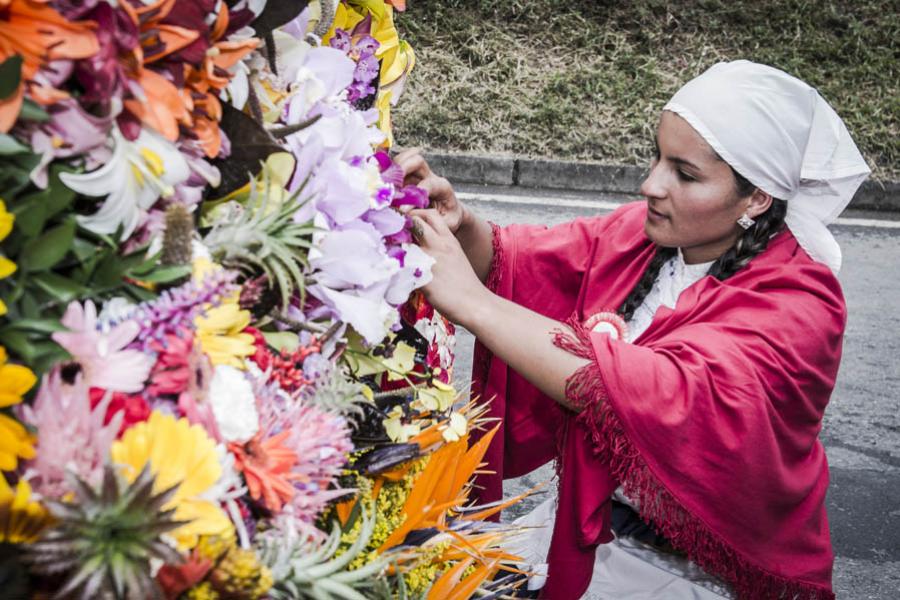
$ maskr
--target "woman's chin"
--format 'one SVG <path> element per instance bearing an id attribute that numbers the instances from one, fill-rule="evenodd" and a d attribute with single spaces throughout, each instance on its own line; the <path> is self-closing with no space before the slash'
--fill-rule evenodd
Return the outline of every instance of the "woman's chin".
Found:
<path id="1" fill-rule="evenodd" d="M 657 245 L 666 247 L 673 246 L 671 236 L 668 230 L 668 219 L 662 222 L 649 218 L 645 220 L 644 227 L 645 233 L 650 240 Z"/>

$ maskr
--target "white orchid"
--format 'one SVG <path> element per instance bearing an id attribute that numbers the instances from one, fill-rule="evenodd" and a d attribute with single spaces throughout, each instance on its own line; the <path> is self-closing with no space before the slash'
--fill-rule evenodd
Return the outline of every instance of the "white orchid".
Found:
<path id="1" fill-rule="evenodd" d="M 99 210 L 94 215 L 79 217 L 79 223 L 85 228 L 100 234 L 112 234 L 122 227 L 121 240 L 127 239 L 141 223 L 150 207 L 160 198 L 168 197 L 174 194 L 174 186 L 186 181 L 190 174 L 188 163 L 176 146 L 151 130 L 144 128 L 135 142 L 127 140 L 115 126 L 111 131 L 114 146 L 113 154 L 105 165 L 91 172 L 80 174 L 63 173 L 60 178 L 71 189 L 86 196 L 107 197 Z"/>

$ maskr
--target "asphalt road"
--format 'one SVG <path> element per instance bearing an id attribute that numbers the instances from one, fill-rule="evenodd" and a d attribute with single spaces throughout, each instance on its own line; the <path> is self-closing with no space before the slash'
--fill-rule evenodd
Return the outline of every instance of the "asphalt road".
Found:
<path id="1" fill-rule="evenodd" d="M 844 265 L 840 274 L 849 313 L 841 367 L 836 388 L 828 407 L 821 435 L 829 459 L 831 479 L 828 502 L 832 538 L 836 555 L 834 581 L 837 598 L 900 600 L 900 274 L 900 215 L 846 213 L 833 229 L 844 253 Z M 623 196 L 611 197 L 507 188 L 459 187 L 460 197 L 481 216 L 502 225 L 513 223 L 538 223 L 551 225 L 578 217 L 609 212 L 612 202 L 623 202 Z M 467 385 L 470 374 L 473 338 L 466 331 L 459 331 L 455 378 L 459 385 Z M 553 475 L 548 467 L 507 484 L 507 495 L 527 489 Z M 533 498 L 516 507 L 509 517 L 526 512 L 541 498 Z"/>

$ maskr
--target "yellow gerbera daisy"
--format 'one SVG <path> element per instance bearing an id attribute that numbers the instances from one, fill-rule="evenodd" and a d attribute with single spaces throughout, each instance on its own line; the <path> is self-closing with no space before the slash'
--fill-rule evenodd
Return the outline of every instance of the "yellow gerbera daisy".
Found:
<path id="1" fill-rule="evenodd" d="M 251 315 L 249 311 L 240 309 L 236 301 L 228 301 L 214 308 L 208 309 L 194 320 L 197 328 L 197 337 L 203 351 L 214 365 L 226 365 L 241 369 L 245 369 L 244 358 L 254 355 L 255 349 L 253 336 L 242 331 L 250 324 Z"/>
<path id="2" fill-rule="evenodd" d="M 13 544 L 28 543 L 36 541 L 44 529 L 53 522 L 53 518 L 41 504 L 31 499 L 31 488 L 27 481 L 20 479 L 14 491 L 9 485 L 4 477 L 0 476 L 0 542 Z"/>
<path id="3" fill-rule="evenodd" d="M 0 414 L 0 470 L 11 470 L 17 468 L 18 458 L 29 459 L 35 457 L 35 451 L 33 445 L 34 439 L 18 421 L 4 414 Z M 24 394 L 36 383 L 36 378 L 33 372 L 25 367 L 19 365 L 7 364 L 7 355 L 4 347 L 0 345 L 0 409 L 20 403 Z"/>
<path id="4" fill-rule="evenodd" d="M 215 485 L 222 473 L 217 454 L 215 443 L 200 425 L 192 425 L 184 418 L 176 420 L 173 416 L 154 411 L 149 420 L 132 426 L 111 448 L 111 461 L 124 467 L 123 475 L 132 482 L 148 462 L 155 479 L 154 491 L 158 492 L 179 484 L 174 494 L 164 509 L 175 509 L 174 518 L 187 523 L 171 533 L 183 551 L 194 547 L 201 535 L 233 536 L 233 525 L 216 502 L 202 498 L 201 495 Z"/>

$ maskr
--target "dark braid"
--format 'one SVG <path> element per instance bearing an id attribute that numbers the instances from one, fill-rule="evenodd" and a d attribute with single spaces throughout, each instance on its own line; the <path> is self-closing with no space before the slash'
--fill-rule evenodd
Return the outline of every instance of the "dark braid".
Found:
<path id="1" fill-rule="evenodd" d="M 618 312 L 626 322 L 631 320 L 635 311 L 642 303 L 651 290 L 656 279 L 663 265 L 672 257 L 676 255 L 677 249 L 673 247 L 664 247 L 658 246 L 655 254 L 648 267 L 643 274 L 641 278 L 623 303 Z"/>
<path id="2" fill-rule="evenodd" d="M 745 266 L 756 256 L 765 250 L 771 238 L 783 228 L 788 204 L 783 200 L 773 198 L 771 205 L 765 212 L 756 217 L 754 225 L 742 232 L 734 245 L 714 262 L 707 273 L 721 281 L 727 279 Z M 737 190 L 739 197 L 745 197 L 753 193 L 756 187 L 732 168 L 736 181 Z"/>
<path id="3" fill-rule="evenodd" d="M 740 234 L 736 244 L 716 260 L 710 267 L 708 274 L 721 281 L 726 279 L 748 264 L 751 260 L 765 249 L 770 239 L 782 229 L 787 209 L 787 202 L 774 198 L 769 208 L 755 219 L 755 224 Z M 657 251 L 641 278 L 617 311 L 625 321 L 630 321 L 636 310 L 642 303 L 651 290 L 662 266 L 677 253 L 677 248 L 657 247 Z M 743 198 L 753 193 L 757 187 L 732 168 L 734 176 L 737 196 Z"/>

